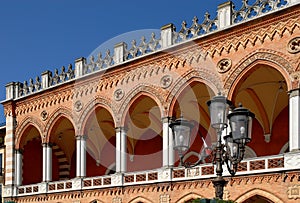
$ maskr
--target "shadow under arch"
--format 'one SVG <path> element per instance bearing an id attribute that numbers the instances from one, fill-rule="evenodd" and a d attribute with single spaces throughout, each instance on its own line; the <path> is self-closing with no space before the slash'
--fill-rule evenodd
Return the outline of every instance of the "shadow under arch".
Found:
<path id="1" fill-rule="evenodd" d="M 135 103 L 138 98 L 143 96 L 148 97 L 154 101 L 157 105 L 159 107 L 161 116 L 164 117 L 164 110 L 163 105 L 164 101 L 163 96 L 154 86 L 142 84 L 134 88 L 132 91 L 128 92 L 127 96 L 121 106 L 117 114 L 121 116 L 119 125 L 124 126 L 126 119 L 127 113 L 129 110 L 132 104 Z"/>
<path id="2" fill-rule="evenodd" d="M 49 116 L 49 119 L 47 123 L 46 124 L 45 130 L 46 136 L 46 142 L 49 142 L 50 140 L 51 133 L 52 129 L 57 122 L 62 118 L 66 118 L 72 125 L 75 131 L 75 136 L 77 133 L 78 128 L 75 128 L 76 125 L 74 120 L 77 118 L 74 118 L 71 110 L 67 108 L 63 107 L 60 108 L 58 108 L 53 114 Z"/>
<path id="3" fill-rule="evenodd" d="M 15 146 L 17 150 L 18 148 L 19 150 L 21 142 L 23 135 L 24 137 L 24 133 L 28 128 L 28 127 L 32 126 L 36 128 L 39 133 L 41 140 L 43 140 L 43 134 L 42 132 L 43 126 L 39 121 L 39 120 L 33 117 L 27 117 L 21 121 L 19 126 L 16 131 L 16 142 Z"/>
<path id="4" fill-rule="evenodd" d="M 270 203 L 272 202 L 277 203 L 285 203 L 282 200 L 273 194 L 264 190 L 255 188 L 257 189 L 253 189 L 243 194 L 236 199 L 235 202 L 239 203 L 243 203 L 245 202 L 252 197 L 256 196 L 260 196 L 266 199 L 271 201 Z"/>
<path id="5" fill-rule="evenodd" d="M 98 108 L 102 108 L 107 110 L 110 114 L 111 115 L 115 125 L 116 126 L 117 122 L 116 124 L 117 120 L 115 114 L 115 109 L 113 108 L 112 101 L 108 100 L 110 99 L 97 97 L 94 100 L 90 101 L 82 111 L 81 115 L 79 116 L 78 123 L 80 123 L 82 124 L 78 130 L 78 131 L 81 135 L 84 134 L 84 130 L 87 122 L 93 111 L 94 111 Z"/>
<path id="6" fill-rule="evenodd" d="M 201 83 L 208 87 L 211 91 L 210 96 L 211 98 L 218 93 L 221 89 L 220 85 L 216 85 L 212 82 L 216 82 L 216 80 L 213 80 L 209 81 L 209 79 L 205 78 L 197 71 L 194 70 L 187 73 L 187 74 L 180 77 L 175 81 L 174 82 L 174 86 L 170 91 L 166 99 L 167 106 L 168 116 L 172 116 L 172 113 L 177 99 L 180 94 L 189 86 L 194 83 Z M 216 84 L 220 83 L 220 81 L 217 83 Z"/>
<path id="7" fill-rule="evenodd" d="M 239 89 L 238 86 L 241 82 L 240 82 L 245 76 L 249 74 L 259 65 L 264 65 L 273 68 L 279 72 L 283 77 L 287 85 L 287 91 L 291 90 L 292 88 L 292 82 L 289 75 L 292 73 L 292 69 L 290 63 L 282 57 L 276 54 L 272 53 L 272 54 L 265 51 L 266 52 L 259 51 L 261 52 L 256 52 L 249 55 L 245 58 L 242 59 L 236 66 L 232 68 L 232 72 L 228 74 L 228 75 L 225 81 L 224 88 L 226 90 L 228 90 L 228 95 L 227 95 L 229 100 L 232 100 L 236 90 Z M 271 58 L 265 56 L 270 55 L 272 56 L 272 60 L 268 58 Z"/>
<path id="8" fill-rule="evenodd" d="M 200 198 L 200 199 L 204 197 L 199 194 L 192 192 L 187 194 L 186 194 L 178 199 L 178 200 L 174 202 L 176 203 L 184 203 L 188 201 Z"/>
<path id="9" fill-rule="evenodd" d="M 153 202 L 143 197 L 139 197 L 141 196 L 137 197 L 128 202 L 129 203 L 153 203 Z"/>

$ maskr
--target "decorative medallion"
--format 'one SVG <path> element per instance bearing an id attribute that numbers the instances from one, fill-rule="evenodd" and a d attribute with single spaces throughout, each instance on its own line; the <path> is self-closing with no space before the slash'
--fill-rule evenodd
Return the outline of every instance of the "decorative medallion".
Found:
<path id="1" fill-rule="evenodd" d="M 122 199 L 119 197 L 117 196 L 113 198 L 112 202 L 115 203 L 122 203 Z"/>
<path id="2" fill-rule="evenodd" d="M 290 199 L 295 199 L 293 200 L 300 199 L 300 185 L 295 185 L 290 187 L 289 187 L 287 192 L 289 200 Z"/>
<path id="3" fill-rule="evenodd" d="M 81 101 L 79 100 L 77 100 L 74 104 L 74 108 L 77 112 L 81 111 L 81 110 L 83 107 L 83 105 Z"/>
<path id="4" fill-rule="evenodd" d="M 160 203 L 170 203 L 170 195 L 166 194 L 162 194 L 161 196 L 160 194 Z"/>
<path id="5" fill-rule="evenodd" d="M 296 54 L 296 53 L 300 52 L 300 37 L 296 37 L 289 41 L 287 48 L 288 52 L 292 54 Z"/>
<path id="6" fill-rule="evenodd" d="M 160 83 L 161 83 L 161 87 L 164 88 L 168 88 L 172 83 L 173 79 L 170 75 L 166 75 L 162 77 Z"/>
<path id="7" fill-rule="evenodd" d="M 48 114 L 46 110 L 42 111 L 40 115 L 43 121 L 44 121 L 48 118 Z"/>
<path id="8" fill-rule="evenodd" d="M 114 95 L 114 99 L 117 101 L 121 100 L 124 96 L 125 94 L 123 90 L 121 89 L 117 89 L 116 91 L 115 89 Z"/>
<path id="9" fill-rule="evenodd" d="M 232 62 L 231 59 L 226 58 L 221 60 L 220 60 L 217 65 L 218 72 L 220 73 L 224 73 L 228 71 L 232 66 Z"/>

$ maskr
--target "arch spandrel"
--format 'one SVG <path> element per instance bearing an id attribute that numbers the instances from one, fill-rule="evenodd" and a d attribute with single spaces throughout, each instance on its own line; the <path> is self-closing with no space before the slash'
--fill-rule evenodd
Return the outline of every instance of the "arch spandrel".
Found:
<path id="1" fill-rule="evenodd" d="M 159 89 L 149 85 L 141 84 L 128 93 L 128 95 L 124 100 L 124 101 L 121 105 L 117 115 L 119 116 L 117 126 L 123 126 L 125 122 L 126 118 L 126 115 L 130 107 L 136 100 L 137 99 L 142 96 L 146 96 L 152 99 L 158 106 L 160 110 L 161 116 L 163 117 L 165 116 L 164 107 L 164 92 L 160 91 Z"/>
<path id="2" fill-rule="evenodd" d="M 252 69 L 258 65 L 265 65 L 273 68 L 277 70 L 284 78 L 287 84 L 287 88 L 289 92 L 293 87 L 290 74 L 291 75 L 292 74 L 294 70 L 293 66 L 289 63 L 287 59 L 280 55 L 282 55 L 282 54 L 269 50 L 260 50 L 256 52 L 249 55 L 241 60 L 236 66 L 232 68 L 232 70 L 228 75 L 225 80 L 224 87 L 224 89 L 228 91 L 228 99 L 231 100 L 236 89 L 242 78 Z"/>
<path id="3" fill-rule="evenodd" d="M 78 120 L 76 118 L 70 109 L 60 107 L 62 108 L 58 108 L 54 113 L 49 116 L 49 119 L 46 125 L 45 130 L 46 136 L 45 141 L 48 142 L 50 141 L 50 137 L 51 135 L 52 129 L 58 120 L 62 118 L 65 118 L 70 121 L 73 126 L 73 127 L 75 131 L 75 135 L 79 134 L 78 133 L 78 129 L 76 127 L 76 122 L 74 121 Z"/>
<path id="4" fill-rule="evenodd" d="M 105 109 L 109 112 L 113 119 L 115 125 L 116 127 L 117 121 L 116 115 L 116 110 L 114 109 L 111 101 L 105 98 L 104 98 L 97 96 L 94 100 L 90 101 L 83 110 L 79 117 L 78 122 L 80 125 L 79 126 L 78 133 L 81 135 L 85 134 L 84 133 L 84 129 L 86 125 L 86 123 L 91 114 L 95 109 L 100 107 Z"/>
<path id="5" fill-rule="evenodd" d="M 241 203 L 245 202 L 247 200 L 252 197 L 257 195 L 265 198 L 268 199 L 273 202 L 279 203 L 283 203 L 283 202 L 280 198 L 273 194 L 267 191 L 260 189 L 257 188 L 253 189 L 244 193 L 237 198 L 234 202 Z"/>
<path id="6" fill-rule="evenodd" d="M 41 140 L 44 141 L 45 139 L 45 137 L 43 137 L 43 133 L 42 129 L 44 128 L 43 124 L 41 123 L 39 119 L 35 118 L 36 117 L 29 116 L 24 119 L 19 123 L 17 128 L 16 131 L 16 139 L 15 137 L 16 148 L 19 149 L 21 143 L 20 143 L 25 132 L 28 127 L 32 126 L 36 128 L 39 133 L 41 137 Z"/>

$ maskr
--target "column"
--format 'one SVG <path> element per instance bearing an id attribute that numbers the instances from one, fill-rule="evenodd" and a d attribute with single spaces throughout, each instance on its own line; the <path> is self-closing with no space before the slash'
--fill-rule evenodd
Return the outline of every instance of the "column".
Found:
<path id="1" fill-rule="evenodd" d="M 299 95 L 300 91 L 299 89 L 295 90 L 291 90 L 290 92 L 289 105 L 289 148 L 290 152 L 300 150 L 300 93 Z"/>
<path id="2" fill-rule="evenodd" d="M 86 136 L 76 136 L 76 176 L 79 177 L 85 177 L 86 175 Z"/>
<path id="3" fill-rule="evenodd" d="M 116 172 L 118 173 L 122 173 L 127 171 L 127 134 L 126 136 L 127 130 L 123 127 L 120 127 L 116 128 Z"/>
<path id="4" fill-rule="evenodd" d="M 42 144 L 43 146 L 43 181 L 46 182 L 52 181 L 52 144 L 50 143 L 44 143 Z"/>
<path id="5" fill-rule="evenodd" d="M 15 185 L 18 186 L 22 185 L 22 160 L 23 158 L 22 151 L 18 149 L 19 150 L 15 150 L 15 161 L 16 159 L 15 164 Z"/>
<path id="6" fill-rule="evenodd" d="M 163 119 L 162 117 L 163 129 L 163 167 L 167 167 L 165 168 L 172 167 L 174 164 L 174 156 L 173 141 L 173 137 L 171 128 L 169 126 L 171 119 L 170 117 L 164 117 Z"/>

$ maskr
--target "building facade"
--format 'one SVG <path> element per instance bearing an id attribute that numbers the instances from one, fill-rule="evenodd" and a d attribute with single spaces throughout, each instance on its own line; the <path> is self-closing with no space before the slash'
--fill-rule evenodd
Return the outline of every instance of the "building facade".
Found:
<path id="1" fill-rule="evenodd" d="M 6 118 L 5 147 L 5 175 L 3 195 L 6 202 L 70 202 L 155 203 L 184 202 L 198 198 L 214 198 L 214 189 L 211 181 L 215 176 L 215 168 L 208 157 L 200 165 L 192 168 L 184 168 L 179 166 L 178 156 L 173 149 L 173 139 L 169 125 L 172 120 L 182 115 L 194 124 L 192 132 L 192 145 L 185 157 L 186 161 L 196 161 L 205 147 L 216 142 L 216 134 L 210 126 L 210 118 L 206 102 L 220 92 L 237 106 L 240 102 L 256 115 L 253 124 L 252 141 L 247 145 L 245 158 L 239 165 L 237 174 L 233 178 L 224 167 L 224 178 L 229 181 L 225 189 L 224 198 L 243 203 L 254 202 L 300 202 L 300 196 L 300 71 L 300 0 L 275 0 L 257 1 L 252 5 L 243 0 L 243 8 L 236 10 L 230 1 L 218 6 L 216 19 L 211 19 L 207 13 L 202 23 L 195 17 L 189 27 L 184 21 L 178 32 L 172 23 L 162 27 L 158 38 L 153 33 L 148 40 L 144 38 L 137 44 L 134 40 L 129 48 L 124 42 L 115 45 L 114 50 L 90 59 L 78 58 L 75 63 L 54 72 L 46 71 L 38 78 L 23 82 L 12 82 L 6 85 L 6 100 L 2 102 Z"/>

